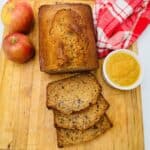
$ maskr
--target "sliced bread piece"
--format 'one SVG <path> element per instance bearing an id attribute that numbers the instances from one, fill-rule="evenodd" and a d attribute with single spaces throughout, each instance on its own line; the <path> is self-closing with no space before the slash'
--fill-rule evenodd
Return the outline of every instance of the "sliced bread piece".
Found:
<path id="1" fill-rule="evenodd" d="M 101 91 L 101 88 L 96 79 L 95 76 L 89 73 L 82 73 L 66 79 L 61 80 L 51 83 L 48 84 L 47 89 L 47 107 L 55 109 L 65 114 L 71 114 L 72 112 L 76 112 L 82 110 L 86 108 L 91 104 L 95 104 Z"/>
<path id="2" fill-rule="evenodd" d="M 86 130 L 73 130 L 69 129 L 57 128 L 57 137 L 58 145 L 59 147 L 63 147 L 66 146 L 80 143 L 92 140 L 93 139 L 100 135 L 101 135 L 105 132 L 112 127 L 112 125 L 110 121 L 109 120 L 106 115 L 105 115 L 101 117 L 99 121 L 95 125 L 90 128 Z"/>
<path id="3" fill-rule="evenodd" d="M 57 111 L 54 111 L 55 126 L 56 125 L 58 127 L 70 129 L 75 129 L 84 130 L 94 125 L 95 123 L 99 121 L 100 117 L 104 114 L 107 109 L 109 105 L 102 95 L 100 95 L 98 99 L 97 103 L 90 106 L 84 110 L 68 115 L 63 114 Z"/>

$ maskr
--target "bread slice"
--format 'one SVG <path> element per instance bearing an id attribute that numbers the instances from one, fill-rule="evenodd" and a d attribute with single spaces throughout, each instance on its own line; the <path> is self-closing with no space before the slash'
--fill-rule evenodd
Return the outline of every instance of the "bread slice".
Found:
<path id="1" fill-rule="evenodd" d="M 98 68 L 98 60 L 96 52 L 96 46 L 94 29 L 92 15 L 92 10 L 90 6 L 86 4 L 72 4 L 67 4 L 47 5 L 43 5 L 39 8 L 39 12 L 38 16 L 39 20 L 39 53 L 40 69 L 45 72 L 52 73 L 77 72 L 84 71 L 93 70 Z"/>
<path id="2" fill-rule="evenodd" d="M 47 107 L 55 109 L 65 114 L 71 114 L 72 112 L 76 112 L 82 110 L 86 108 L 91 104 L 95 104 L 101 91 L 101 88 L 96 79 L 95 76 L 89 73 L 82 73 L 66 79 L 61 80 L 51 83 L 48 84 L 47 89 Z"/>
<path id="3" fill-rule="evenodd" d="M 57 111 L 54 111 L 55 126 L 56 125 L 58 127 L 70 129 L 75 129 L 84 130 L 92 126 L 97 122 L 99 121 L 100 117 L 104 114 L 107 109 L 109 105 L 105 99 L 104 99 L 102 95 L 100 95 L 96 104 L 94 104 L 84 110 L 83 110 L 79 112 L 68 115 L 65 115 Z"/>
<path id="4" fill-rule="evenodd" d="M 57 128 L 57 137 L 58 145 L 59 147 L 63 147 L 66 146 L 80 143 L 88 141 L 93 139 L 100 135 L 101 135 L 105 132 L 112 127 L 112 125 L 110 121 L 109 120 L 106 115 L 105 115 L 100 118 L 99 123 L 98 121 L 95 125 L 90 128 L 86 130 L 74 130 L 59 128 Z"/>

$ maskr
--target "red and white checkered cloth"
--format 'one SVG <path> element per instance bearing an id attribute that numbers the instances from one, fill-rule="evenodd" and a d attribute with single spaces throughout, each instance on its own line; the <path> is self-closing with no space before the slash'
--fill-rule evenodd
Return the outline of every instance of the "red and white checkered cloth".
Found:
<path id="1" fill-rule="evenodd" d="M 150 22 L 150 0 L 96 0 L 96 3 L 94 9 L 94 22 L 97 33 L 97 44 L 98 54 L 99 58 L 105 57 L 110 51 L 117 49 L 124 48 L 128 48 L 132 43 L 136 41 L 136 40 L 141 34 Z"/>

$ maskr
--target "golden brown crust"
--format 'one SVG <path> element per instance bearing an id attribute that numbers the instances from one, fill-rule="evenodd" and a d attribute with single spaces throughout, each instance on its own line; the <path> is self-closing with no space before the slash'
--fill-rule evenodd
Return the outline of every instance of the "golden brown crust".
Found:
<path id="1" fill-rule="evenodd" d="M 60 4 L 56 5 L 45 5 L 39 8 L 39 44 L 40 52 L 39 56 L 40 62 L 40 67 L 41 71 L 44 71 L 50 73 L 56 73 L 79 71 L 83 71 L 96 69 L 98 66 L 98 61 L 97 59 L 96 48 L 94 30 L 91 10 L 90 6 L 83 4 Z M 60 43 L 63 43 L 63 49 L 59 47 Z M 59 58 L 61 54 L 61 59 Z"/>
<path id="2" fill-rule="evenodd" d="M 57 53 L 58 64 L 59 66 L 63 66 L 65 64 L 69 61 L 67 56 L 64 51 L 64 46 L 63 42 L 60 41 L 58 44 L 58 48 L 56 49 Z"/>

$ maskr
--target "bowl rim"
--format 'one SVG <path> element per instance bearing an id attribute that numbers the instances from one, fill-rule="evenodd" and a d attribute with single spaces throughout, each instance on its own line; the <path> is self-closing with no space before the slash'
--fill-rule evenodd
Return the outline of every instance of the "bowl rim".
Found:
<path id="1" fill-rule="evenodd" d="M 141 62 L 138 56 L 134 51 L 127 49 L 119 49 L 117 50 L 116 50 L 112 52 L 108 55 L 107 56 L 104 60 L 102 70 L 104 78 L 109 85 L 117 89 L 124 90 L 131 90 L 139 86 L 141 83 L 143 79 L 143 69 L 141 63 Z M 120 52 L 121 52 L 122 52 L 127 54 L 135 58 L 138 63 L 139 63 L 140 69 L 140 74 L 136 82 L 129 86 L 121 86 L 116 84 L 112 81 L 110 79 L 107 74 L 106 69 L 106 64 L 110 57 L 115 54 Z"/>

